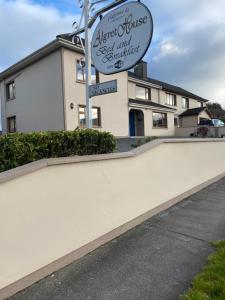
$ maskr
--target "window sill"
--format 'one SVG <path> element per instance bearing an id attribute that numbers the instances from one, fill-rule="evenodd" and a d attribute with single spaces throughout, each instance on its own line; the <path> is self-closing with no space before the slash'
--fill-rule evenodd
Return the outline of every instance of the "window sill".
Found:
<path id="1" fill-rule="evenodd" d="M 165 103 L 165 105 L 172 107 L 173 107 L 177 108 L 178 106 L 177 105 L 173 105 Z"/>
<path id="2" fill-rule="evenodd" d="M 15 97 L 11 99 L 6 99 L 6 102 L 8 102 L 12 101 L 16 99 L 16 97 Z"/>
<path id="3" fill-rule="evenodd" d="M 152 127 L 152 129 L 168 129 L 168 127 Z"/>
<path id="4" fill-rule="evenodd" d="M 136 100 L 142 100 L 147 101 L 151 101 L 151 99 L 141 98 L 137 98 L 136 96 Z"/>
<path id="5" fill-rule="evenodd" d="M 78 83 L 85 84 L 86 82 L 87 81 L 79 80 L 77 78 L 76 83 Z"/>
<path id="6" fill-rule="evenodd" d="M 97 129 L 102 129 L 102 126 L 92 126 L 92 128 Z M 78 126 L 79 129 L 85 129 L 88 127 L 84 126 Z"/>
<path id="7" fill-rule="evenodd" d="M 77 78 L 76 83 L 84 84 L 87 82 L 84 80 L 78 80 Z M 95 85 L 101 83 L 99 82 L 100 83 L 93 82 L 91 82 L 91 85 Z"/>

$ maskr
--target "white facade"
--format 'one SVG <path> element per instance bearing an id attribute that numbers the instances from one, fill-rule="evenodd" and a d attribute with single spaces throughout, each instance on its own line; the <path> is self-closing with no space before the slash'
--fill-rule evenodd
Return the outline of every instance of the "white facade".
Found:
<path id="1" fill-rule="evenodd" d="M 54 130 L 73 130 L 84 125 L 83 112 L 85 104 L 85 82 L 79 76 L 77 66 L 83 55 L 81 48 L 62 38 L 57 39 L 0 74 L 0 94 L 2 106 L 2 122 L 3 132 L 16 130 L 20 132 Z M 175 127 L 179 121 L 175 120 L 179 114 L 190 108 L 194 108 L 205 104 L 205 100 L 196 95 L 196 99 L 188 97 L 188 107 L 182 108 L 182 98 L 187 96 L 171 91 L 166 91 L 162 82 L 152 82 L 149 78 L 133 76 L 128 71 L 110 76 L 99 74 L 100 82 L 116 79 L 118 83 L 118 92 L 92 98 L 96 116 L 94 128 L 111 132 L 116 136 L 127 136 L 131 135 L 140 136 L 173 136 L 175 132 Z M 168 100 L 167 94 L 174 95 L 176 101 L 172 104 L 173 96 Z M 11 89 L 11 82 L 14 86 L 13 96 Z"/>

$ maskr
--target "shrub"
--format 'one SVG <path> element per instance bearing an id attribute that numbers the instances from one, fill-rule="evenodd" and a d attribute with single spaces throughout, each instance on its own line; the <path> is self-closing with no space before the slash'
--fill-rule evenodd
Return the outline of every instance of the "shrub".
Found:
<path id="1" fill-rule="evenodd" d="M 26 164 L 40 159 L 47 158 L 65 157 L 77 155 L 87 155 L 111 153 L 115 150 L 116 142 L 112 134 L 105 132 L 100 132 L 96 130 L 88 129 L 78 129 L 74 131 L 43 132 L 25 133 L 13 133 L 1 136 L 0 137 L 0 172 L 1 172 Z"/>

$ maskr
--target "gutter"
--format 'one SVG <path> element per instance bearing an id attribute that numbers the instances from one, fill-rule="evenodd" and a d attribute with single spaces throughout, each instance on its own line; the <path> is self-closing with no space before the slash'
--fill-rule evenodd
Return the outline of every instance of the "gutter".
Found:
<path id="1" fill-rule="evenodd" d="M 176 111 L 176 110 L 168 108 L 157 107 L 155 106 L 145 105 L 141 104 L 129 103 L 129 107 L 140 108 L 144 109 L 148 109 L 158 111 L 165 111 L 163 112 L 167 111 L 165 112 L 175 113 Z"/>

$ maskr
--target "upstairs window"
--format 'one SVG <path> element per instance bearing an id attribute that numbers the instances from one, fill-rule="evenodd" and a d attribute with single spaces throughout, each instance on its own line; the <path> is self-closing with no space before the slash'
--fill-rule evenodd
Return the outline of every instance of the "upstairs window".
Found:
<path id="1" fill-rule="evenodd" d="M 77 80 L 81 81 L 85 81 L 85 63 L 83 61 L 77 60 L 77 66 L 76 64 L 77 72 Z"/>
<path id="2" fill-rule="evenodd" d="M 77 74 L 77 80 L 85 82 L 86 78 L 85 69 L 85 62 L 81 60 L 77 60 L 77 66 L 76 64 Z M 99 83 L 99 73 L 92 64 L 91 71 L 91 83 L 94 84 Z"/>
<path id="3" fill-rule="evenodd" d="M 10 133 L 16 132 L 16 116 L 12 116 L 12 117 L 7 118 L 7 132 Z"/>
<path id="4" fill-rule="evenodd" d="M 153 112 L 153 128 L 167 128 L 167 114 L 165 113 Z"/>
<path id="5" fill-rule="evenodd" d="M 9 83 L 6 85 L 6 94 L 7 100 L 11 100 L 15 99 L 15 82 L 13 81 Z"/>
<path id="6" fill-rule="evenodd" d="M 136 97 L 137 99 L 150 100 L 151 98 L 151 90 L 148 88 L 136 85 Z"/>
<path id="7" fill-rule="evenodd" d="M 182 108 L 184 109 L 188 109 L 189 107 L 189 99 L 184 97 L 182 99 Z"/>
<path id="8" fill-rule="evenodd" d="M 176 100 L 176 95 L 167 93 L 166 96 L 166 104 L 172 106 L 176 106 L 177 105 Z"/>
<path id="9" fill-rule="evenodd" d="M 101 111 L 99 107 L 92 107 L 92 123 L 93 127 L 100 127 L 101 125 Z M 80 105 L 79 108 L 79 126 L 83 127 L 86 126 L 86 107 L 82 105 Z"/>

